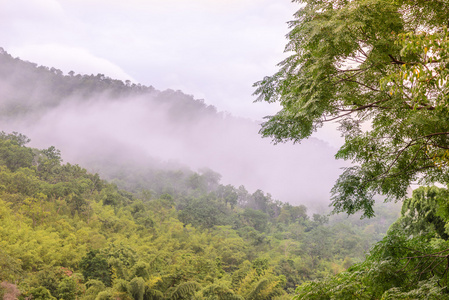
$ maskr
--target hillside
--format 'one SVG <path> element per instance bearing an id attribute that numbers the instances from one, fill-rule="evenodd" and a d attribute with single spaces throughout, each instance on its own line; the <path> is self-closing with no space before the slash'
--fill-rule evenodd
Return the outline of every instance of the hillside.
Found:
<path id="1" fill-rule="evenodd" d="M 306 206 L 294 206 L 276 201 L 262 191 L 250 194 L 242 187 L 225 186 L 220 184 L 215 172 L 184 174 L 180 171 L 176 176 L 180 185 L 177 193 L 155 196 L 145 191 L 139 198 L 103 180 L 96 174 L 91 174 L 77 165 L 61 164 L 61 153 L 53 147 L 41 150 L 27 147 L 28 138 L 20 134 L 1 133 L 0 140 L 0 270 L 1 293 L 11 298 L 20 295 L 40 299 L 267 299 L 289 299 L 297 284 L 342 271 L 357 261 L 361 261 L 372 243 L 381 237 L 387 226 L 396 218 L 396 214 L 381 208 L 381 220 L 350 223 L 343 221 L 328 223 L 328 217 L 316 214 L 309 218 Z"/>
<path id="2" fill-rule="evenodd" d="M 243 184 L 252 192 L 261 189 L 269 191 L 277 199 L 294 204 L 306 204 L 316 210 L 326 208 L 329 202 L 329 192 L 343 163 L 334 160 L 335 149 L 323 141 L 313 138 L 297 146 L 286 144 L 273 146 L 268 139 L 263 139 L 258 135 L 259 126 L 256 122 L 235 117 L 223 112 L 192 96 L 173 90 L 159 91 L 152 87 L 112 79 L 100 74 L 96 75 L 64 74 L 59 70 L 20 60 L 2 50 L 0 54 L 0 127 L 7 132 L 21 132 L 31 138 L 33 147 L 44 148 L 53 145 L 64 153 L 65 161 L 81 164 L 109 179 L 117 179 L 120 186 L 126 176 L 131 176 L 130 169 L 146 176 L 151 183 L 158 170 L 186 168 L 197 170 L 209 168 L 221 174 L 223 182 L 237 186 Z"/>

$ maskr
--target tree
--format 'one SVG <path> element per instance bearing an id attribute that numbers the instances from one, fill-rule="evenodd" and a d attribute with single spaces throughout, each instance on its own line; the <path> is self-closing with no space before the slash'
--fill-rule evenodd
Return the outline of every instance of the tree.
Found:
<path id="1" fill-rule="evenodd" d="M 253 208 L 245 208 L 243 212 L 242 211 L 241 216 L 243 223 L 261 232 L 265 231 L 267 227 L 268 223 L 268 216 L 264 213 L 262 211 L 251 209 Z"/>
<path id="2" fill-rule="evenodd" d="M 185 204 L 177 206 L 180 210 L 179 215 L 179 220 L 186 224 L 191 224 L 195 226 L 202 226 L 205 228 L 211 228 L 217 225 L 225 225 L 231 223 L 232 220 L 229 217 L 230 213 L 228 208 L 226 207 L 224 203 L 217 201 L 214 196 L 205 195 L 198 198 L 190 198 L 186 199 Z"/>
<path id="3" fill-rule="evenodd" d="M 187 281 L 189 282 L 184 282 L 180 284 L 175 288 L 171 294 L 170 299 L 178 300 L 179 299 L 191 299 L 193 294 L 200 289 L 200 285 L 197 282 L 193 281 Z"/>
<path id="4" fill-rule="evenodd" d="M 11 134 L 7 134 L 4 132 L 0 132 L 0 164 L 8 167 L 11 171 L 15 171 L 20 168 L 31 167 L 33 160 L 33 153 L 32 149 L 23 146 L 30 141 L 27 137 L 23 135 L 16 132 Z"/>
<path id="5" fill-rule="evenodd" d="M 94 279 L 98 280 L 102 282 L 107 286 L 111 286 L 111 272 L 110 267 L 105 257 L 95 250 L 91 250 L 83 257 L 79 263 L 79 266 L 84 276 L 85 280 Z"/>
<path id="6" fill-rule="evenodd" d="M 267 117 L 267 121 L 262 124 L 261 135 L 272 137 L 275 142 L 293 141 L 298 142 L 308 137 L 325 123 L 337 121 L 345 142 L 335 157 L 353 161 L 353 165 L 345 169 L 334 186 L 332 202 L 336 212 L 346 211 L 351 214 L 361 210 L 364 216 L 373 216 L 373 195 L 381 193 L 391 200 L 404 198 L 410 183 L 430 184 L 434 182 L 449 183 L 449 89 L 447 83 L 449 72 L 449 36 L 447 28 L 447 13 L 449 6 L 447 1 L 385 0 L 294 0 L 303 4 L 290 23 L 291 28 L 286 49 L 292 54 L 280 64 L 280 70 L 272 76 L 255 83 L 258 101 L 280 102 L 282 108 L 276 115 Z"/>
<path id="7" fill-rule="evenodd" d="M 74 300 L 77 299 L 77 294 L 80 294 L 77 290 L 77 285 L 76 281 L 72 278 L 66 277 L 59 283 L 57 291 L 58 297 L 58 299 L 70 300 Z"/>
<path id="8" fill-rule="evenodd" d="M 238 195 L 236 190 L 232 185 L 228 185 L 224 186 L 225 185 L 220 185 L 217 189 L 216 193 L 218 197 L 222 199 L 226 204 L 226 206 L 229 202 L 232 210 L 237 204 L 238 200 Z"/>
<path id="9" fill-rule="evenodd" d="M 130 293 L 135 300 L 142 300 L 144 299 L 145 289 L 145 282 L 143 278 L 139 277 L 134 277 L 129 283 L 129 289 Z"/>
<path id="10" fill-rule="evenodd" d="M 208 299 L 227 300 L 243 300 L 242 296 L 237 295 L 230 289 L 226 286 L 222 284 L 211 284 L 202 290 L 201 293 L 202 294 L 204 298 L 201 299 Z"/>
<path id="11" fill-rule="evenodd" d="M 42 300 L 56 300 L 56 298 L 52 296 L 48 290 L 44 287 L 38 287 L 36 288 L 32 288 L 29 292 L 30 297 L 31 299 Z"/>
<path id="12" fill-rule="evenodd" d="M 449 236 L 446 229 L 446 225 L 449 219 L 449 211 L 448 202 L 449 190 L 433 186 L 431 187 L 421 187 L 414 190 L 411 198 L 405 200 L 403 204 L 401 221 L 402 225 L 410 234 L 417 235 L 423 235 L 435 232 L 440 239 L 449 240 Z"/>

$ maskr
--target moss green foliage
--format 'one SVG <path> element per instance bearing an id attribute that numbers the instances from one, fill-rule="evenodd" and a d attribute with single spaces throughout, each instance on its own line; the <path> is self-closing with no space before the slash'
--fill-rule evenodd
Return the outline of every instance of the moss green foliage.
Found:
<path id="1" fill-rule="evenodd" d="M 252 194 L 242 187 L 224 186 L 219 183 L 219 176 L 210 170 L 179 177 L 184 180 L 174 195 L 151 193 L 136 189 L 125 191 L 76 165 L 62 164 L 61 153 L 52 147 L 42 150 L 26 148 L 26 137 L 16 133 L 8 134 L 2 133 L 0 137 L 0 278 L 3 293 L 21 293 L 23 297 L 39 299 L 278 299 L 291 295 L 298 284 L 342 271 L 355 262 L 360 261 L 372 243 L 382 237 L 380 224 L 366 220 L 350 225 L 348 219 L 329 218 L 318 214 L 309 217 L 306 207 L 284 204 L 259 190 Z M 384 212 L 385 223 L 390 223 L 397 217 L 394 213 Z"/>

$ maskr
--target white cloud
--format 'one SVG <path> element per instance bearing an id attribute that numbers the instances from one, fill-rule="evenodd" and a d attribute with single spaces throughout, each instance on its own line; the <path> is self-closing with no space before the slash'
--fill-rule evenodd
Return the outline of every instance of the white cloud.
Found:
<path id="1" fill-rule="evenodd" d="M 22 59 L 34 62 L 38 62 L 43 65 L 54 67 L 61 70 L 66 73 L 73 70 L 75 73 L 88 74 L 96 74 L 100 73 L 115 79 L 128 80 L 133 81 L 133 78 L 117 65 L 103 58 L 97 57 L 85 49 L 65 46 L 56 44 L 44 44 L 42 45 L 30 45 L 18 48 L 6 49 L 10 52 Z"/>

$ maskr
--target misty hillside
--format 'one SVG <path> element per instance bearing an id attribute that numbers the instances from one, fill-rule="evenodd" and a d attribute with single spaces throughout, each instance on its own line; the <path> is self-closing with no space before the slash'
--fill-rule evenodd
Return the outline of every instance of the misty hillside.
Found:
<path id="1" fill-rule="evenodd" d="M 207 168 L 220 173 L 225 184 L 244 185 L 251 191 L 262 189 L 270 193 L 277 199 L 295 204 L 304 203 L 316 208 L 328 206 L 330 189 L 338 175 L 342 163 L 334 160 L 333 155 L 336 150 L 323 141 L 312 138 L 299 145 L 272 145 L 268 139 L 263 139 L 258 135 L 259 125 L 253 121 L 232 116 L 189 95 L 173 90 L 159 91 L 155 88 L 109 78 L 101 74 L 95 75 L 65 74 L 54 68 L 41 66 L 15 58 L 1 48 L 0 53 L 0 95 L 1 129 L 8 132 L 20 132 L 31 138 L 33 147 L 47 147 L 51 144 L 63 152 L 66 161 L 87 166 L 90 171 L 97 172 L 124 185 L 130 181 L 128 177 L 138 175 L 142 178 L 154 178 L 156 170 L 165 169 L 173 170 L 184 169 L 200 170 Z"/>

